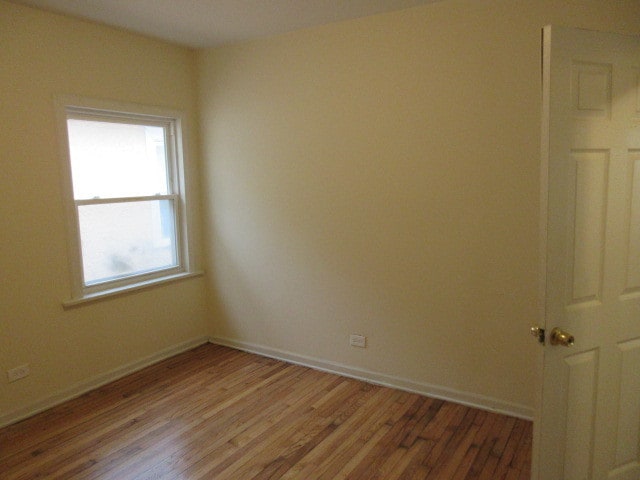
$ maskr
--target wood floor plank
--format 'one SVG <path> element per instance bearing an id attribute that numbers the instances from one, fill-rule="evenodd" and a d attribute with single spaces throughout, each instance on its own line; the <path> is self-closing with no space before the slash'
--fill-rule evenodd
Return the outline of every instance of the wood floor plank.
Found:
<path id="1" fill-rule="evenodd" d="M 333 435 L 320 442 L 316 448 L 310 452 L 296 465 L 281 478 L 285 480 L 300 478 L 311 479 L 332 478 L 349 459 L 353 458 L 362 446 L 368 442 L 374 435 L 388 420 L 393 410 L 398 404 L 397 400 L 399 392 L 388 389 L 375 389 L 370 397 L 361 403 L 358 415 L 354 415 L 341 423 Z"/>
<path id="2" fill-rule="evenodd" d="M 532 431 L 531 422 L 346 378 L 215 345 L 207 344 L 156 364 L 16 424 L 0 429 L 0 477 L 4 480 L 60 479 L 87 480 L 157 480 L 164 479 L 269 480 L 386 480 L 437 479 L 442 480 L 529 479 Z"/>
<path id="3" fill-rule="evenodd" d="M 154 396 L 155 401 L 147 402 L 146 395 L 142 396 L 134 402 L 129 402 L 128 410 L 135 405 L 137 409 L 122 419 L 121 415 L 122 405 L 119 401 L 109 414 L 104 413 L 95 424 L 98 428 L 94 428 L 90 434 L 79 435 L 85 427 L 81 424 L 56 437 L 50 438 L 46 443 L 39 445 L 37 462 L 31 462 L 31 466 L 38 466 L 40 471 L 50 471 L 55 468 L 55 464 L 65 463 L 66 456 L 77 456 L 88 450 L 92 450 L 93 456 L 101 456 L 104 451 L 94 447 L 96 445 L 110 445 L 109 438 L 116 437 L 120 443 L 127 445 L 127 435 L 131 435 L 141 431 L 148 422 L 159 424 L 166 422 L 166 417 L 175 415 L 174 408 L 181 409 L 186 406 L 195 404 L 192 399 L 188 402 L 184 401 L 187 394 L 193 394 L 193 388 L 181 388 L 171 396 L 167 396 L 157 391 L 147 393 Z M 58 445 L 72 442 L 74 443 L 70 448 L 65 450 L 65 455 L 60 455 Z M 95 469 L 97 463 L 104 463 L 104 456 L 100 462 L 92 460 L 87 464 Z M 173 402 L 175 406 L 167 411 L 166 402 Z M 196 388 L 199 382 L 195 381 L 194 384 Z M 79 476 L 78 471 L 73 476 Z M 51 458 L 55 463 L 51 465 Z"/>
<path id="4" fill-rule="evenodd" d="M 388 456 L 400 447 L 403 440 L 412 434 L 415 427 L 418 422 L 427 413 L 431 400 L 421 396 L 415 395 L 413 401 L 405 412 L 402 418 L 395 422 L 385 436 L 371 449 L 369 453 L 360 463 L 353 473 L 355 478 L 365 478 L 371 480 L 380 478 L 381 469 Z"/>
<path id="5" fill-rule="evenodd" d="M 272 384 L 258 395 L 244 402 L 240 402 L 231 409 L 221 413 L 216 417 L 209 420 L 199 427 L 181 435 L 179 442 L 182 446 L 181 451 L 165 457 L 148 472 L 139 478 L 159 478 L 159 472 L 171 472 L 178 473 L 207 458 L 213 458 L 220 462 L 227 458 L 234 451 L 250 441 L 280 419 L 286 417 L 289 413 L 286 396 L 282 402 L 271 402 L 273 394 L 283 386 L 283 382 Z M 314 376 L 309 374 L 309 379 L 313 380 Z M 295 381 L 299 377 L 291 377 Z M 289 396 L 295 395 L 293 391 Z"/>
<path id="6" fill-rule="evenodd" d="M 38 429 L 38 435 L 41 439 L 53 437 L 63 431 L 68 431 L 69 426 L 87 422 L 100 416 L 105 409 L 112 410 L 123 404 L 129 405 L 135 399 L 131 392 L 131 388 L 140 388 L 141 381 L 136 375 L 131 375 L 87 393 L 79 399 L 72 400 L 0 431 L 0 459 L 4 459 L 17 451 L 22 450 L 32 442 L 32 429 L 28 426 L 34 422 L 33 428 Z M 145 376 L 150 384 L 155 382 L 155 387 L 159 390 L 166 386 L 178 383 L 180 379 L 178 374 L 181 370 L 186 378 L 191 372 L 190 368 L 195 369 L 201 364 L 200 368 L 206 367 L 207 357 L 194 359 L 193 350 L 182 355 L 184 362 L 180 371 L 174 369 L 170 359 L 145 370 Z"/>

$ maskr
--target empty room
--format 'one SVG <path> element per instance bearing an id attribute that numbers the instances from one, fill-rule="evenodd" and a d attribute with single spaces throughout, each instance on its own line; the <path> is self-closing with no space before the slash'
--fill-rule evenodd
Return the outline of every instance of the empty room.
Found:
<path id="1" fill-rule="evenodd" d="M 640 471 L 640 5 L 637 0 L 138 0 L 132 1 L 0 0 L 0 193 L 0 479 L 526 479 L 639 479 Z"/>

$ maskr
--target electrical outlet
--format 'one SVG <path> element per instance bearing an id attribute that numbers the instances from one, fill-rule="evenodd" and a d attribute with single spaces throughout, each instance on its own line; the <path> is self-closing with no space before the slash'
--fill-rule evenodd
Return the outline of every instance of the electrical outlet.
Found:
<path id="1" fill-rule="evenodd" d="M 349 340 L 350 346 L 362 348 L 366 348 L 366 337 L 362 335 L 355 334 L 351 334 Z"/>
<path id="2" fill-rule="evenodd" d="M 21 379 L 27 377 L 30 373 L 30 368 L 29 364 L 25 364 L 14 368 L 7 371 L 7 375 L 9 382 L 13 382 Z"/>

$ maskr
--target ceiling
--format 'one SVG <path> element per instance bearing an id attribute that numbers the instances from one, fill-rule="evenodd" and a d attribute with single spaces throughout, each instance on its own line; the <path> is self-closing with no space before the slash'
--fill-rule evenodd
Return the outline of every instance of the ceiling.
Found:
<path id="1" fill-rule="evenodd" d="M 439 0 L 12 0 L 15 2 L 90 20 L 143 34 L 193 48 L 211 47 L 279 34 L 303 28 L 403 9 L 434 2 Z"/>

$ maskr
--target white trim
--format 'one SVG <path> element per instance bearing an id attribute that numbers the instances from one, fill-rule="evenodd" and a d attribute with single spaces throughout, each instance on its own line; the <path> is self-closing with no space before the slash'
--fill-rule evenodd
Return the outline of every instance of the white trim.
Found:
<path id="1" fill-rule="evenodd" d="M 97 375 L 31 404 L 0 416 L 0 428 L 15 423 L 93 390 L 101 386 L 114 381 L 164 360 L 209 342 L 208 337 L 199 337 L 166 348 L 148 356 L 101 374 Z"/>
<path id="2" fill-rule="evenodd" d="M 183 272 L 171 275 L 166 275 L 132 284 L 112 288 L 108 290 L 103 290 L 88 294 L 75 298 L 70 299 L 62 302 L 63 308 L 66 309 L 93 302 L 149 288 L 158 285 L 176 282 L 177 281 L 201 276 L 205 275 L 203 271 L 195 272 Z"/>
<path id="3" fill-rule="evenodd" d="M 546 25 L 542 30 L 541 45 L 541 128 L 540 139 L 540 201 L 539 234 L 538 309 L 537 326 L 546 328 L 546 304 L 548 253 L 547 243 L 548 227 L 549 184 L 550 134 L 550 113 L 551 47 L 552 29 L 551 25 Z M 535 374 L 535 396 L 534 423 L 532 445 L 531 480 L 540 479 L 540 467 L 542 459 L 540 457 L 542 410 L 543 398 L 544 356 L 545 352 L 544 345 L 540 345 L 533 366 Z"/>
<path id="4" fill-rule="evenodd" d="M 319 370 L 376 384 L 449 401 L 468 406 L 528 420 L 533 419 L 533 408 L 475 394 L 418 382 L 403 378 L 365 370 L 338 363 L 249 343 L 218 337 L 199 337 L 167 348 L 151 355 L 90 378 L 38 401 L 0 416 L 0 428 L 20 421 L 114 381 L 171 357 L 187 351 L 206 343 L 212 343 Z"/>
<path id="5" fill-rule="evenodd" d="M 76 206 L 99 205 L 111 204 L 126 203 L 145 202 L 163 200 L 177 201 L 180 195 L 174 194 L 157 194 L 153 195 L 130 197 L 102 198 L 81 199 L 75 200 Z"/>
<path id="6" fill-rule="evenodd" d="M 80 250 L 80 241 L 77 220 L 77 213 L 74 196 L 69 151 L 69 143 L 67 125 L 67 106 L 78 101 L 78 105 L 82 100 L 78 97 L 74 97 L 61 95 L 54 98 L 55 113 L 59 143 L 60 166 L 61 172 L 62 193 L 67 227 L 67 251 L 69 266 L 69 279 L 71 287 L 71 295 L 75 297 L 81 296 L 82 290 L 81 285 L 83 276 L 81 259 L 78 254 Z"/>
<path id="7" fill-rule="evenodd" d="M 161 117 L 168 119 L 179 117 L 184 115 L 183 111 L 167 107 L 105 99 L 64 94 L 55 95 L 56 104 L 66 109 L 69 106 L 77 110 L 92 111 L 99 112 L 104 115 L 109 115 L 105 112 L 113 112 L 117 116 L 121 114 L 141 117 L 141 119 L 147 116 L 156 118 Z"/>
<path id="8" fill-rule="evenodd" d="M 343 364 L 250 343 L 219 337 L 212 337 L 208 340 L 212 343 L 232 348 L 323 371 L 376 384 L 453 402 L 467 406 L 528 420 L 532 420 L 534 415 L 534 408 L 472 393 L 415 381 L 409 379 L 358 368 Z"/>

